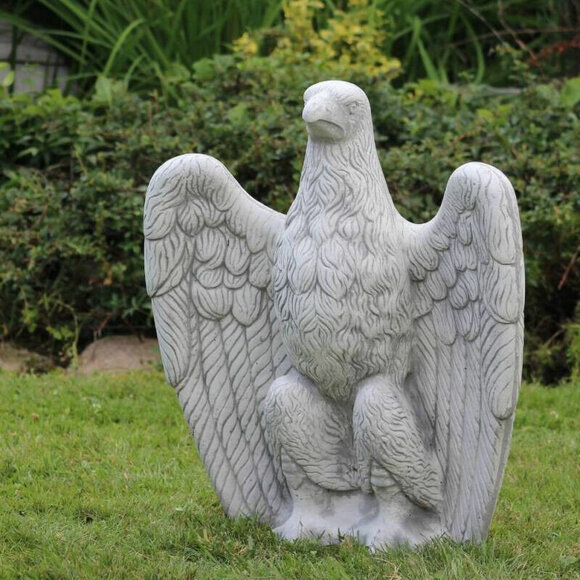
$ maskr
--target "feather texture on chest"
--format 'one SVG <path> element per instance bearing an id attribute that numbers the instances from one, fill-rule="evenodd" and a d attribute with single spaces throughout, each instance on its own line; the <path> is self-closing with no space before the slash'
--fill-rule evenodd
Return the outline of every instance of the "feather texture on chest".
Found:
<path id="1" fill-rule="evenodd" d="M 397 255 L 397 225 L 385 182 L 372 144 L 361 135 L 359 139 L 344 143 L 309 143 L 298 196 L 289 213 L 286 226 L 279 243 L 274 274 L 275 301 L 285 342 L 294 365 L 318 384 L 326 395 L 336 400 L 348 400 L 352 386 L 365 377 L 397 366 L 397 350 L 403 345 L 409 309 L 404 306 L 409 294 L 403 291 L 408 281 Z"/>

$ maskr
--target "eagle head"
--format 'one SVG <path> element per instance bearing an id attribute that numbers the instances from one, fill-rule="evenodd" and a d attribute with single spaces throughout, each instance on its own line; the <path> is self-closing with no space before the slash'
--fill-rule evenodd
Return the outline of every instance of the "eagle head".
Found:
<path id="1" fill-rule="evenodd" d="M 349 140 L 355 138 L 360 132 L 370 128 L 372 135 L 372 124 L 370 106 L 367 96 L 358 86 L 344 81 L 332 80 L 318 83 L 308 88 L 304 94 L 304 107 L 302 116 L 306 124 L 309 135 L 313 140 L 337 142 Z"/>

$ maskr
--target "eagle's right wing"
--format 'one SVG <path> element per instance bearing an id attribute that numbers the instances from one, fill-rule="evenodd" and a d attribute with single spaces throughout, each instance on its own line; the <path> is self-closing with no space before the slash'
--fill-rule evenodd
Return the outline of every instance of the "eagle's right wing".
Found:
<path id="1" fill-rule="evenodd" d="M 284 487 L 276 473 L 265 438 L 259 410 L 271 381 L 289 370 L 289 361 L 282 343 L 270 293 L 272 264 L 278 236 L 285 223 L 285 216 L 267 208 L 249 196 L 221 163 L 212 157 L 190 154 L 171 159 L 156 171 L 148 187 L 144 217 L 146 282 L 152 304 L 163 363 L 168 381 L 175 387 L 202 459 L 228 516 L 254 515 L 273 523 L 284 506 Z"/>
<path id="2" fill-rule="evenodd" d="M 450 178 L 440 210 L 433 220 L 423 225 L 407 224 L 409 265 L 413 288 L 415 314 L 414 329 L 414 353 L 408 387 L 418 393 L 430 430 L 430 437 L 443 473 L 443 494 L 442 517 L 453 539 L 480 541 L 486 537 L 496 502 L 507 457 L 522 368 L 524 289 L 524 268 L 521 231 L 515 194 L 509 180 L 496 168 L 482 163 L 469 163 L 456 170 Z"/>

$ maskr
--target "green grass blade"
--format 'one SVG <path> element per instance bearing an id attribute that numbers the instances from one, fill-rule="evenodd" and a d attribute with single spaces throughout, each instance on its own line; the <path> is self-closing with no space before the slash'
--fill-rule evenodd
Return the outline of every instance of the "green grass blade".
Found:
<path id="1" fill-rule="evenodd" d="M 88 13 L 88 17 L 83 30 L 83 37 L 80 55 L 80 64 L 81 70 L 84 66 L 87 48 L 89 41 L 89 23 L 93 18 L 94 13 L 96 5 L 99 0 L 91 0 Z"/>
<path id="2" fill-rule="evenodd" d="M 109 56 L 102 73 L 105 77 L 108 75 L 116 57 L 118 53 L 133 30 L 143 23 L 143 19 L 139 19 L 132 22 L 123 32 L 118 39 Z"/>
<path id="3" fill-rule="evenodd" d="M 477 84 L 481 83 L 485 75 L 485 60 L 481 44 L 470 22 L 464 19 L 463 24 L 468 33 L 468 36 L 470 40 L 470 44 L 476 56 L 476 73 L 473 81 Z"/>
<path id="4" fill-rule="evenodd" d="M 125 74 L 123 78 L 125 82 L 128 86 L 131 81 L 133 73 L 138 67 L 145 57 L 145 55 L 140 55 L 131 65 L 128 70 Z"/>
<path id="5" fill-rule="evenodd" d="M 417 40 L 417 46 L 421 59 L 422 64 L 426 72 L 429 79 L 433 81 L 442 81 L 435 65 L 423 43 L 422 39 L 419 37 Z"/>
<path id="6" fill-rule="evenodd" d="M 272 2 L 268 5 L 261 23 L 259 27 L 265 28 L 269 28 L 273 26 L 280 18 L 282 13 L 282 4 L 280 0 Z"/>
<path id="7" fill-rule="evenodd" d="M 186 6 L 189 2 L 189 0 L 181 0 L 179 4 L 175 13 L 174 20 L 173 24 L 171 28 L 171 32 L 168 45 L 166 50 L 168 55 L 172 55 L 174 52 L 175 43 L 179 41 L 183 42 L 183 38 L 180 33 L 182 29 L 183 25 L 182 20 L 184 16 Z"/>

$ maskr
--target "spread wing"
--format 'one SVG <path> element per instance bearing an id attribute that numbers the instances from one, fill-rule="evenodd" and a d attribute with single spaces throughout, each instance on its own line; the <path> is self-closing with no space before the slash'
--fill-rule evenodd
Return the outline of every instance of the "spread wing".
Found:
<path id="1" fill-rule="evenodd" d="M 285 223 L 285 216 L 269 209 L 250 197 L 221 163 L 212 157 L 190 154 L 174 158 L 160 167 L 152 178 L 147 193 L 144 218 L 146 282 L 152 304 L 163 363 L 168 381 L 175 387 L 201 457 L 228 516 L 257 515 L 265 521 L 273 522 L 284 504 L 284 489 L 277 476 L 264 436 L 260 407 L 272 380 L 290 369 L 288 359 L 282 344 L 270 294 L 271 268 L 278 235 Z"/>
<path id="2" fill-rule="evenodd" d="M 440 210 L 432 221 L 423 225 L 408 224 L 410 243 L 408 253 L 414 296 L 414 354 L 408 387 L 418 395 L 425 421 L 431 430 L 428 437 L 434 448 L 444 475 L 443 519 L 451 536 L 458 540 L 483 540 L 487 535 L 506 463 L 515 407 L 520 383 L 523 340 L 524 272 L 520 223 L 514 192 L 507 178 L 497 169 L 481 163 L 470 163 L 458 169 L 450 178 Z"/>

